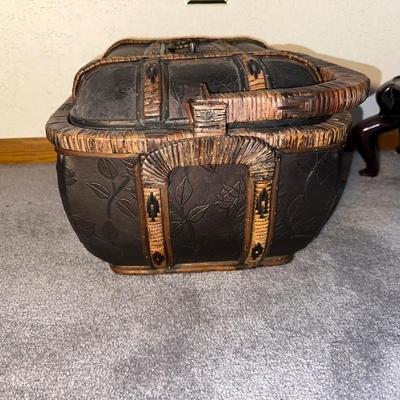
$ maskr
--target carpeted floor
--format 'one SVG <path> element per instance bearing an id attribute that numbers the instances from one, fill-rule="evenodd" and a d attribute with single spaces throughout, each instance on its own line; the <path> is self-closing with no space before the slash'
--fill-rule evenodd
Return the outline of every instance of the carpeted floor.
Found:
<path id="1" fill-rule="evenodd" d="M 54 165 L 0 167 L 0 399 L 205 399 L 209 400 L 300 399 L 400 399 L 400 156 L 386 152 L 382 157 L 382 171 L 377 178 L 360 178 L 357 173 L 363 162 L 356 156 L 342 201 L 320 236 L 289 265 L 248 271 L 144 277 L 126 277 L 113 274 L 107 264 L 88 254 L 75 236 L 64 214 L 56 185 Z"/>

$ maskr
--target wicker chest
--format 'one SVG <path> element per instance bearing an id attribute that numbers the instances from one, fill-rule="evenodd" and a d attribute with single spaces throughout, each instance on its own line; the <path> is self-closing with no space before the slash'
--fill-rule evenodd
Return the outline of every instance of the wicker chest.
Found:
<path id="1" fill-rule="evenodd" d="M 109 263 L 115 272 L 133 274 L 241 269 L 289 262 L 296 251 L 305 247 L 319 232 L 331 214 L 340 197 L 341 153 L 351 121 L 347 111 L 365 100 L 369 86 L 368 78 L 357 72 L 307 56 L 269 48 L 257 41 L 244 38 L 223 39 L 194 38 L 166 40 L 123 40 L 110 47 L 103 57 L 88 64 L 79 70 L 74 81 L 72 95 L 49 120 L 46 131 L 58 154 L 57 170 L 60 193 L 67 216 L 80 240 L 90 252 Z"/>

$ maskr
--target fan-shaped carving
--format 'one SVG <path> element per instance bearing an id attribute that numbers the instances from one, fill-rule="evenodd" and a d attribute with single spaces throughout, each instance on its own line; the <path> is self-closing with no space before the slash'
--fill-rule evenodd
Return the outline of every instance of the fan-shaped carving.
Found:
<path id="1" fill-rule="evenodd" d="M 147 187 L 161 187 L 166 184 L 170 173 L 174 168 L 193 165 L 205 165 L 238 164 L 246 165 L 249 171 L 249 175 L 255 180 L 268 180 L 272 179 L 275 170 L 276 156 L 274 150 L 265 142 L 258 138 L 239 136 L 232 137 L 227 135 L 222 136 L 197 138 L 190 140 L 172 142 L 162 146 L 148 154 L 144 159 L 142 163 L 142 173 L 143 185 Z"/>

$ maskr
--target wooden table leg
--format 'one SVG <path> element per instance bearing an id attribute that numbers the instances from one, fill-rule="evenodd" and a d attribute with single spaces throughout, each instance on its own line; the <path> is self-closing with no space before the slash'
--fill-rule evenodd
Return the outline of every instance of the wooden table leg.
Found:
<path id="1" fill-rule="evenodd" d="M 396 118 L 382 116 L 378 114 L 367 119 L 361 122 L 354 127 L 352 132 L 352 136 L 355 144 L 362 157 L 367 164 L 366 168 L 359 171 L 360 175 L 373 177 L 377 175 L 379 171 L 379 164 L 377 154 L 377 139 L 380 134 L 398 128 L 400 125 L 400 120 Z M 400 148 L 397 148 L 398 152 L 400 152 Z"/>

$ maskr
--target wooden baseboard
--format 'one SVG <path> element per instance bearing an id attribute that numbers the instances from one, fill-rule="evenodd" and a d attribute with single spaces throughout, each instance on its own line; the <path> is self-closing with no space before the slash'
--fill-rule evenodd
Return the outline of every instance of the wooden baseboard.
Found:
<path id="1" fill-rule="evenodd" d="M 47 163 L 56 161 L 56 154 L 53 145 L 45 138 L 20 138 L 16 139 L 0 139 L 0 163 Z M 393 130 L 395 131 L 388 132 L 380 136 L 378 142 L 381 150 L 394 150 L 399 144 L 399 135 L 398 130 Z"/>
<path id="2" fill-rule="evenodd" d="M 0 139 L 0 163 L 47 163 L 56 161 L 56 154 L 54 150 L 54 146 L 45 138 L 18 138 L 16 139 Z"/>
<path id="3" fill-rule="evenodd" d="M 400 130 L 397 130 L 397 129 L 392 131 L 382 134 L 378 139 L 379 148 L 382 150 L 393 150 L 397 148 L 400 144 Z"/>

